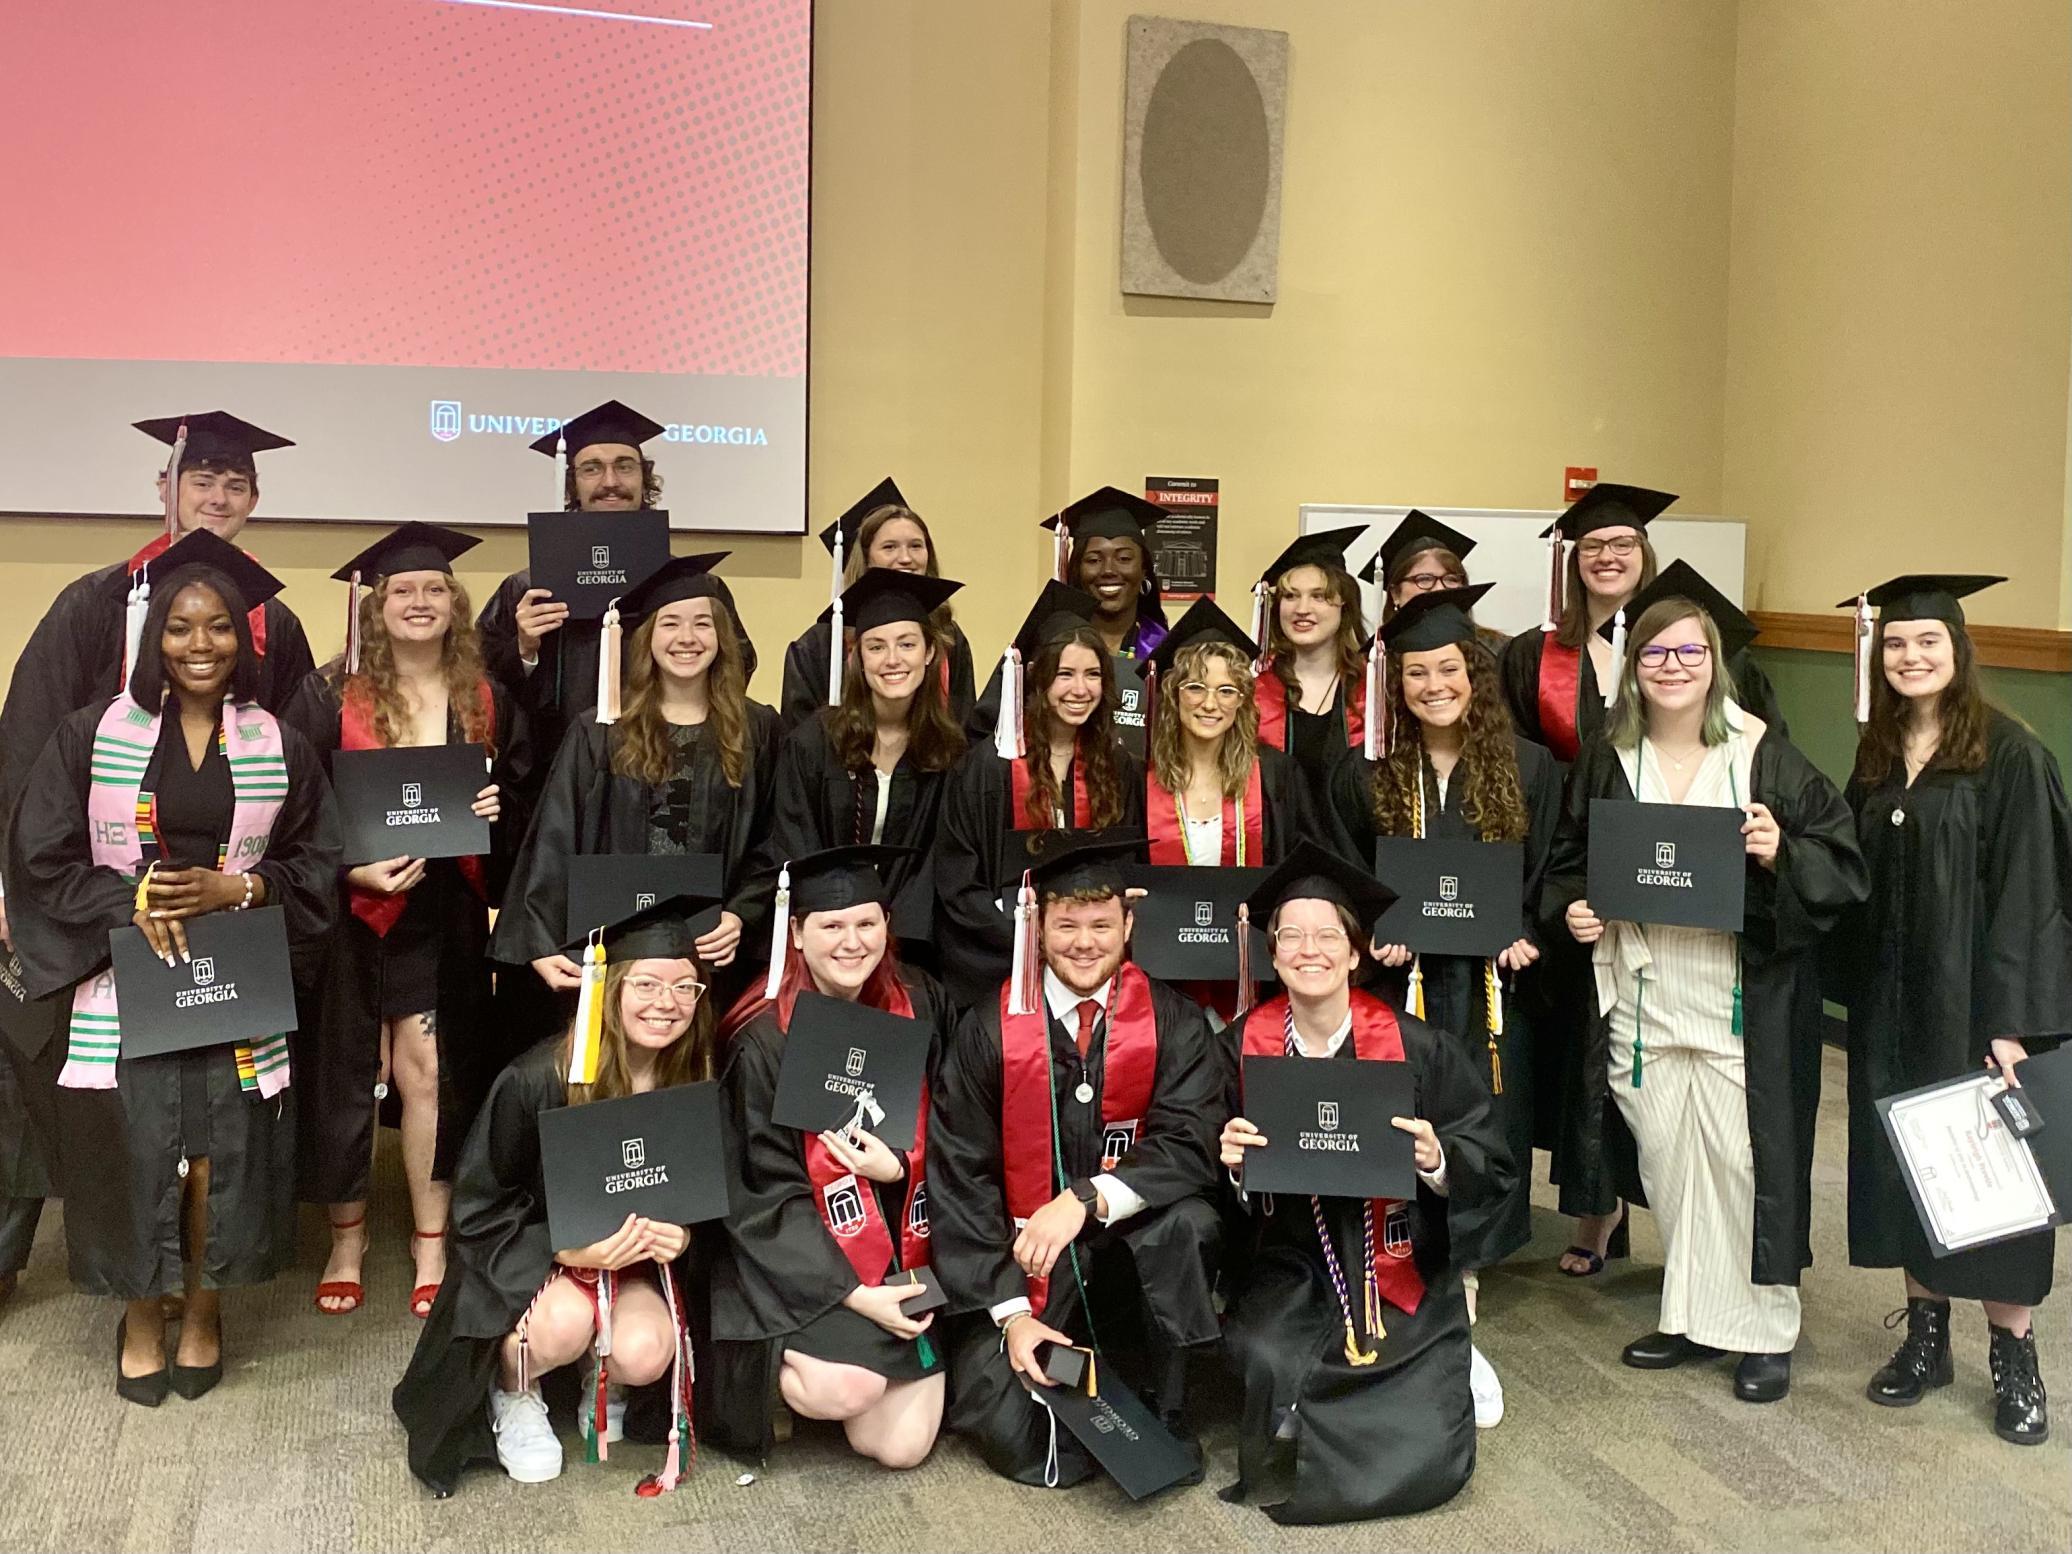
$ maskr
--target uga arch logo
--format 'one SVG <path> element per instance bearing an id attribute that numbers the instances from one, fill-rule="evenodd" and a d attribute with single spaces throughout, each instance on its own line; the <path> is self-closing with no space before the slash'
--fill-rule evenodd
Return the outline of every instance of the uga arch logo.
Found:
<path id="1" fill-rule="evenodd" d="M 1658 869 L 1674 869 L 1676 865 L 1676 845 L 1672 842 L 1658 842 L 1655 846 L 1655 864 Z"/>
<path id="2" fill-rule="evenodd" d="M 628 1170 L 637 1170 L 644 1164 L 645 1158 L 644 1137 L 634 1137 L 622 1141 L 621 1151 L 623 1167 Z"/>
<path id="3" fill-rule="evenodd" d="M 1335 1132 L 1339 1124 L 1339 1110 L 1338 1103 L 1334 1101 L 1319 1101 L 1317 1109 L 1317 1118 L 1319 1130 L 1326 1132 Z"/>
<path id="4" fill-rule="evenodd" d="M 422 787 L 420 783 L 414 782 L 407 782 L 402 785 L 402 800 L 405 807 L 409 809 L 418 808 L 422 802 Z"/>
<path id="5" fill-rule="evenodd" d="M 195 986 L 205 988 L 211 986 L 215 980 L 215 970 L 212 957 L 198 957 L 192 961 L 193 979 Z"/>
<path id="6" fill-rule="evenodd" d="M 462 428 L 462 407 L 460 402 L 448 400 L 432 400 L 430 404 L 430 433 L 434 439 L 443 442 L 450 442 L 459 438 Z"/>

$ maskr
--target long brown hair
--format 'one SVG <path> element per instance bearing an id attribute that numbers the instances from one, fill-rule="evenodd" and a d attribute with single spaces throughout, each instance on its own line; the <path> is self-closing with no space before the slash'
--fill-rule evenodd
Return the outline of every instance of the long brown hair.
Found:
<path id="1" fill-rule="evenodd" d="M 1240 648 L 1226 641 L 1212 639 L 1188 643 L 1174 655 L 1171 671 L 1160 679 L 1159 694 L 1160 705 L 1151 740 L 1151 765 L 1159 785 L 1168 793 L 1178 795 L 1187 787 L 1190 773 L 1179 702 L 1180 684 L 1202 677 L 1210 660 L 1222 662 L 1243 694 L 1235 717 L 1218 748 L 1219 785 L 1226 800 L 1242 797 L 1258 757 L 1259 723 L 1251 667 Z"/>
<path id="2" fill-rule="evenodd" d="M 373 728 L 383 747 L 392 748 L 411 733 L 412 719 L 395 664 L 392 644 L 381 614 L 392 579 L 384 577 L 361 597 L 359 607 L 360 668 L 348 676 L 339 660 L 341 697 L 364 696 L 371 702 Z M 493 750 L 494 738 L 480 688 L 484 678 L 483 658 L 470 597 L 458 578 L 449 577 L 451 617 L 442 645 L 441 668 L 451 716 L 458 719 L 465 741 Z"/>
<path id="3" fill-rule="evenodd" d="M 1303 563 L 1324 573 L 1330 594 L 1341 610 L 1341 621 L 1334 641 L 1340 685 L 1349 687 L 1357 682 L 1364 670 L 1362 598 L 1357 580 L 1342 566 L 1326 561 Z M 1272 592 L 1267 613 L 1265 649 L 1269 667 L 1286 689 L 1290 707 L 1301 705 L 1295 663 L 1297 649 L 1286 635 L 1280 621 L 1281 583 L 1301 566 L 1284 573 Z"/>
<path id="4" fill-rule="evenodd" d="M 625 686 L 624 707 L 612 737 L 610 762 L 613 773 L 657 788 L 669 780 L 674 762 L 670 726 L 663 715 L 664 679 L 653 660 L 652 644 L 659 608 L 641 621 L 627 639 L 622 660 Z M 716 652 L 706 674 L 707 726 L 717 748 L 727 786 L 740 789 L 750 764 L 744 655 L 734 618 L 721 599 L 707 596 L 715 628 Z"/>
<path id="5" fill-rule="evenodd" d="M 1052 766 L 1050 749 L 1054 720 L 1047 693 L 1066 649 L 1077 645 L 1093 652 L 1101 669 L 1102 693 L 1095 710 L 1077 732 L 1075 760 L 1085 764 L 1085 784 L 1092 815 L 1074 818 L 1077 827 L 1099 829 L 1118 825 L 1124 813 L 1119 750 L 1114 734 L 1114 718 L 1119 702 L 1110 653 L 1097 631 L 1090 624 L 1077 627 L 1067 636 L 1044 645 L 1033 661 L 1027 680 L 1024 699 L 1026 742 L 1025 768 L 1030 778 L 1026 809 L 1029 822 L 1048 829 L 1060 802 L 1059 785 Z"/>
<path id="6" fill-rule="evenodd" d="M 1588 594 L 1581 577 L 1579 545 L 1570 545 L 1565 563 L 1565 600 L 1555 636 L 1558 644 L 1570 648 L 1580 648 L 1585 645 L 1592 628 L 1589 621 Z M 1643 529 L 1638 536 L 1642 567 L 1635 594 L 1652 584 L 1657 577 L 1658 561 L 1649 538 Z"/>
<path id="7" fill-rule="evenodd" d="M 1461 815 L 1484 842 L 1524 842 L 1530 825 L 1519 777 L 1513 726 L 1499 683 L 1494 661 L 1475 644 L 1459 644 L 1470 685 L 1462 753 L 1453 779 L 1462 783 Z M 1387 836 L 1411 836 L 1415 828 L 1415 807 L 1423 773 L 1423 725 L 1409 709 L 1401 678 L 1402 654 L 1392 654 L 1387 668 L 1394 742 L 1384 759 L 1375 763 L 1370 795 L 1376 833 Z"/>
<path id="8" fill-rule="evenodd" d="M 1937 696 L 1938 745 L 1929 765 L 1946 770 L 1968 773 L 1982 769 L 1986 759 L 1988 729 L 1993 709 L 1983 693 L 1974 646 L 1965 626 L 1944 622 L 1952 642 L 1953 672 L 1951 681 Z M 1880 665 L 1873 669 L 1869 721 L 1861 728 L 1854 770 L 1855 780 L 1872 786 L 1886 781 L 1896 772 L 1904 773 L 1904 735 L 1913 704 L 1891 686 Z M 1882 655 L 1882 628 L 1878 650 Z"/>
<path id="9" fill-rule="evenodd" d="M 1605 714 L 1604 735 L 1612 745 L 1625 750 L 1637 749 L 1647 730 L 1646 704 L 1638 676 L 1639 653 L 1656 636 L 1685 619 L 1697 619 L 1708 646 L 1712 675 L 1706 696 L 1701 723 L 1701 741 L 1708 747 L 1724 744 L 1733 732 L 1726 714 L 1727 699 L 1738 698 L 1716 623 L 1702 607 L 1687 598 L 1673 597 L 1656 601 L 1630 625 L 1624 660 L 1614 671 L 1619 677 L 1619 699 Z"/>
<path id="10" fill-rule="evenodd" d="M 920 677 L 920 683 L 908 706 L 908 757 L 920 772 L 941 772 L 952 768 L 965 753 L 966 739 L 962 727 L 950 711 L 939 667 L 942 651 L 940 646 Z M 860 653 L 850 653 L 845 664 L 841 702 L 820 710 L 829 741 L 844 769 L 854 775 L 872 766 L 875 745 L 876 715 L 872 694 L 861 666 Z"/>
<path id="11" fill-rule="evenodd" d="M 930 528 L 918 512 L 902 504 L 888 503 L 872 509 L 859 523 L 855 543 L 848 549 L 844 565 L 843 587 L 854 585 L 871 565 L 867 558 L 871 543 L 885 525 L 896 520 L 911 521 L 920 531 L 928 549 L 924 575 L 934 579 L 941 576 L 936 548 Z M 926 623 L 938 651 L 947 654 L 954 640 L 954 618 L 951 604 L 946 602 L 931 613 Z"/>
<path id="12" fill-rule="evenodd" d="M 590 1085 L 566 1084 L 567 1104 L 574 1106 L 633 1094 L 625 1030 L 620 1011 L 623 985 L 635 961 L 608 964 L 601 994 L 604 1000 L 601 1042 L 595 1083 Z M 659 1089 L 708 1080 L 715 1074 L 715 1017 L 710 990 L 710 974 L 694 955 L 690 959 L 697 980 L 707 984 L 708 991 L 699 1000 L 686 1033 L 655 1057 L 654 1088 Z M 573 1027 L 562 1041 L 564 1074 Z"/>

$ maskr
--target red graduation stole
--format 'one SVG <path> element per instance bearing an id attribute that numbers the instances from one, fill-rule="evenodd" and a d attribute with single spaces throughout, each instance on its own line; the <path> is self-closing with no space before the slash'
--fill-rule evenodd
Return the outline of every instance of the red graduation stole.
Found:
<path id="1" fill-rule="evenodd" d="M 1031 819 L 1028 812 L 1028 799 L 1033 783 L 1028 768 L 1030 759 L 1050 759 L 1047 750 L 1009 761 L 1011 785 L 1009 829 L 1015 831 L 1050 830 L 1056 828 L 1049 816 L 1039 823 Z M 1085 779 L 1085 762 L 1076 751 L 1071 776 L 1071 810 L 1067 817 L 1066 829 L 1091 825 L 1091 809 Z"/>
<path id="2" fill-rule="evenodd" d="M 384 748 L 374 727 L 372 697 L 349 684 L 342 701 L 340 720 L 340 749 L 346 751 Z M 356 887 L 349 888 L 350 910 L 378 936 L 385 937 L 402 915 L 407 905 L 407 894 L 386 895 Z M 479 899 L 488 899 L 481 857 L 459 858 L 460 872 Z M 477 691 L 487 739 L 493 744 L 495 736 L 494 695 L 486 679 L 477 682 Z"/>
<path id="3" fill-rule="evenodd" d="M 1580 749 L 1577 726 L 1581 649 L 1560 645 L 1554 633 L 1542 633 L 1537 700 L 1542 743 L 1564 762 L 1574 762 Z"/>
<path id="4" fill-rule="evenodd" d="M 822 1221 L 863 1285 L 876 1286 L 883 1282 L 892 1263 L 892 1236 L 885 1222 L 875 1185 L 860 1179 L 834 1158 L 815 1134 L 802 1133 L 803 1156 Z M 903 1270 L 925 1267 L 931 1261 L 925 1173 L 925 1138 L 929 1106 L 928 1092 L 924 1082 L 913 1147 L 908 1153 L 905 1205 L 901 1228 L 899 1266 Z M 914 1013 L 907 987 L 895 977 L 886 1011 L 910 1019 Z"/>
<path id="5" fill-rule="evenodd" d="M 126 576 L 133 577 L 140 570 L 163 554 L 174 542 L 173 537 L 161 534 L 133 555 L 127 563 Z M 263 604 L 248 611 L 248 618 L 255 652 L 262 657 L 266 650 L 265 610 Z"/>
<path id="6" fill-rule="evenodd" d="M 1352 1022 L 1351 1041 L 1358 1060 L 1403 1061 L 1404 1051 L 1396 1014 L 1384 1001 L 1357 988 L 1350 991 Z M 1380 1294 L 1398 1309 L 1414 1315 L 1426 1289 L 1409 1247 L 1392 1251 L 1385 1236 L 1376 1239 L 1373 1275 Z M 1251 1056 L 1283 1056 L 1286 1052 L 1288 999 L 1285 993 L 1251 1010 L 1242 1032 L 1242 1053 Z M 1389 1210 L 1397 1200 L 1373 1200 L 1371 1207 L 1377 1226 L 1386 1224 Z"/>
<path id="7" fill-rule="evenodd" d="M 1267 862 L 1264 840 L 1260 763 L 1255 760 L 1248 776 L 1242 803 L 1243 857 L 1238 853 L 1238 804 L 1226 797 L 1222 804 L 1221 866 L 1261 866 Z M 1146 779 L 1146 807 L 1150 862 L 1154 865 L 1189 865 L 1178 800 L 1163 788 L 1147 764 Z"/>
<path id="8" fill-rule="evenodd" d="M 1290 746 L 1287 687 L 1273 670 L 1273 661 L 1268 659 L 1253 679 L 1254 698 L 1259 714 L 1259 737 L 1262 744 L 1286 752 Z M 1347 732 L 1348 748 L 1359 749 L 1363 746 L 1365 714 L 1366 676 L 1360 675 L 1341 684 L 1341 700 Z"/>
<path id="9" fill-rule="evenodd" d="M 1002 986 L 1000 1000 L 1003 1063 L 1001 1103 L 1004 1185 L 1012 1235 L 1059 1191 L 1055 1167 L 1058 1146 L 1053 1125 L 1053 1080 L 1047 1000 L 1040 998 L 1038 1013 L 1017 1016 L 1008 1012 L 1008 987 Z M 1104 1042 L 1102 1170 L 1111 1170 L 1132 1149 L 1151 1099 L 1158 1049 L 1150 980 L 1134 963 L 1125 963 L 1117 974 L 1110 997 Z M 1049 1279 L 1030 1277 L 1027 1282 L 1029 1300 L 1039 1317 L 1046 1308 Z"/>

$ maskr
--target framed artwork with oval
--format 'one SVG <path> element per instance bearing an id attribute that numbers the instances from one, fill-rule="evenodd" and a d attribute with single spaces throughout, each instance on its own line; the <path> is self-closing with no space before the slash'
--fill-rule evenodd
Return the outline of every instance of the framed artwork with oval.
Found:
<path id="1" fill-rule="evenodd" d="M 1134 15 L 1127 22 L 1121 280 L 1123 293 L 1269 304 L 1276 300 L 1283 133 L 1286 110 L 1288 35 L 1284 32 Z"/>

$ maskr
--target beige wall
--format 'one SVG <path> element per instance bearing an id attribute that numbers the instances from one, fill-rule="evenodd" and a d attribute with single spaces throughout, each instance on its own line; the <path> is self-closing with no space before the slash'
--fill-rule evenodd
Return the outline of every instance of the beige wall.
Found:
<path id="1" fill-rule="evenodd" d="M 2072 347 L 2072 9 L 2059 0 L 1741 0 L 1725 432 L 1725 509 L 1750 518 L 1750 593 L 1766 608 L 1815 611 L 1902 568 L 2007 573 L 2013 580 L 1967 607 L 1977 621 L 2072 627 L 2072 584 L 2067 577 L 2067 350 Z"/>
<path id="2" fill-rule="evenodd" d="M 1111 0 L 849 0 L 819 7 L 816 59 L 811 515 L 815 528 L 887 472 L 933 520 L 948 570 L 970 583 L 959 609 L 982 656 L 995 651 L 1045 571 L 1034 520 L 1082 489 L 1156 473 L 1217 475 L 1225 485 L 1222 588 L 1236 595 L 1291 531 L 1300 501 L 1399 500 L 1468 505 L 1553 506 L 1565 463 L 1682 490 L 1691 508 L 1746 512 L 1756 536 L 1756 602 L 1794 609 L 1826 604 L 1893 548 L 1894 530 L 1862 530 L 1818 547 L 1840 586 L 1764 571 L 1768 534 L 1817 514 L 1836 524 L 1943 510 L 1986 485 L 2011 530 L 2040 514 L 2064 540 L 2067 315 L 2066 20 L 2053 0 L 2006 4 L 1973 33 L 1932 6 L 1806 5 L 1727 0 L 1193 0 L 1187 14 L 1291 33 L 1280 300 L 1272 309 L 1120 298 L 1116 291 L 1123 30 L 1131 6 Z M 150 523 L 8 521 L 0 665 L 8 665 L 56 587 L 148 539 Z M 812 541 L 748 538 L 726 566 L 767 663 L 824 603 L 826 556 Z M 343 599 L 323 579 L 360 535 L 285 523 L 250 531 L 323 654 L 337 647 Z M 462 573 L 478 596 L 522 560 L 522 534 L 493 530 Z M 1941 366 L 1896 400 L 1906 329 L 1932 316 Z M 2048 585 L 2028 584 L 2005 605 L 2051 625 L 2063 602 Z M 1882 448 L 1905 455 L 1914 474 L 1880 485 L 1868 466 Z M 1910 201 L 1904 169 L 1926 161 L 1939 207 Z M 138 439 L 140 495 L 148 495 L 150 449 Z"/>

